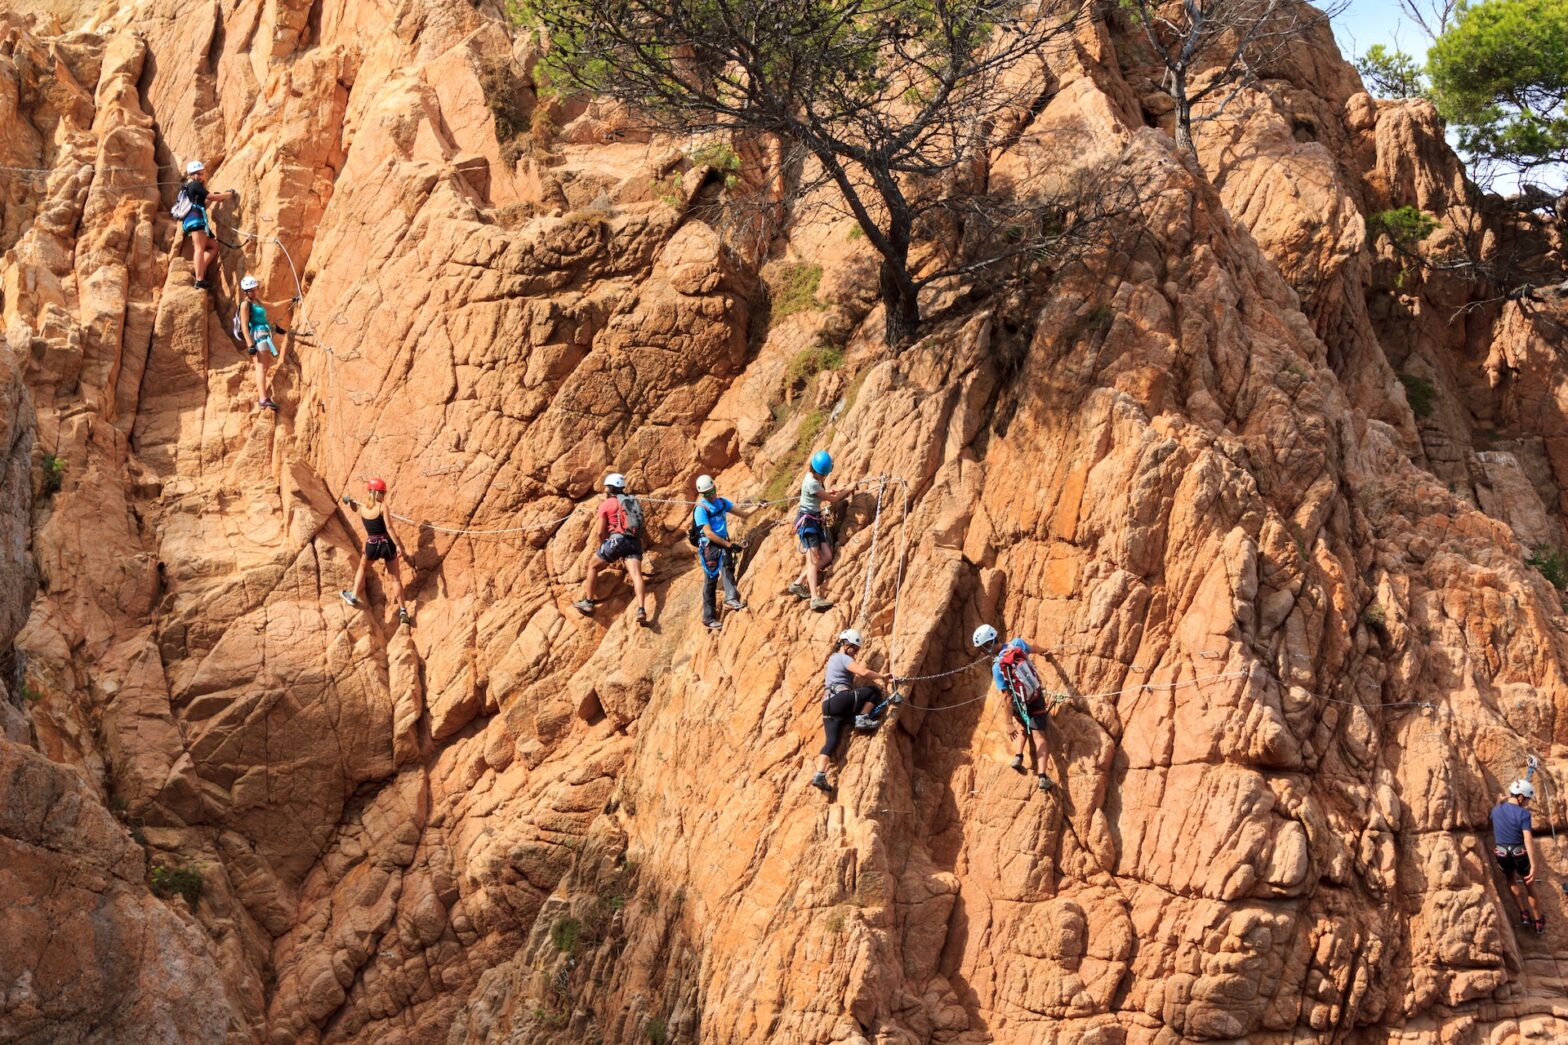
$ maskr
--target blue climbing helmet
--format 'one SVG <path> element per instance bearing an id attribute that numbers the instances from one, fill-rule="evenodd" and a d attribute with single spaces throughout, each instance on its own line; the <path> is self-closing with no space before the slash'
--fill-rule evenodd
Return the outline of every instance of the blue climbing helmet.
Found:
<path id="1" fill-rule="evenodd" d="M 831 455 L 825 450 L 817 450 L 810 458 L 810 469 L 819 475 L 825 476 L 831 473 L 833 466 Z"/>

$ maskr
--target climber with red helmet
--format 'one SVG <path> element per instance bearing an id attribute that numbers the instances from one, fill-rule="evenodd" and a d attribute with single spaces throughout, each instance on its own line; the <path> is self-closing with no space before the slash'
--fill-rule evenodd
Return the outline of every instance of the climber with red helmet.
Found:
<path id="1" fill-rule="evenodd" d="M 353 589 L 341 591 L 340 596 L 349 606 L 357 608 L 361 605 L 367 566 L 372 561 L 383 561 L 391 581 L 398 606 L 398 619 L 401 624 L 412 625 L 412 618 L 404 604 L 404 593 L 398 566 L 398 549 L 391 532 L 386 498 L 387 484 L 381 478 L 372 478 L 367 483 L 367 503 L 362 504 L 344 494 L 343 503 L 356 510 L 364 524 L 367 536 L 362 556 L 356 572 Z"/>
<path id="2" fill-rule="evenodd" d="M 820 596 L 820 576 L 833 559 L 834 552 L 823 517 L 823 505 L 839 502 L 849 496 L 850 490 L 829 490 L 823 481 L 832 471 L 833 461 L 827 450 L 818 450 L 811 456 L 807 473 L 802 483 L 795 523 L 795 529 L 805 561 L 803 570 L 787 591 L 800 599 L 809 599 L 809 609 L 820 612 L 831 608 L 833 602 Z"/>
<path id="3" fill-rule="evenodd" d="M 193 260 L 194 288 L 207 290 L 211 285 L 206 278 L 207 269 L 218 254 L 218 248 L 208 215 L 208 203 L 239 198 L 236 190 L 210 191 L 205 184 L 205 166 L 200 160 L 192 160 L 186 166 L 187 180 L 183 183 L 171 212 L 181 223 L 182 231 L 191 237 L 194 247 Z"/>
<path id="4" fill-rule="evenodd" d="M 1494 844 L 1494 855 L 1520 910 L 1521 926 L 1533 929 L 1537 935 L 1545 935 L 1545 923 L 1532 888 L 1539 863 L 1528 804 L 1534 798 L 1535 790 L 1529 780 L 1519 779 L 1510 784 L 1508 798 L 1498 803 L 1490 813 Z"/>
<path id="5" fill-rule="evenodd" d="M 1017 745 L 1011 768 L 1020 773 L 1025 772 L 1025 749 L 1032 735 L 1035 749 L 1034 765 L 1038 789 L 1048 792 L 1054 786 L 1047 772 L 1049 749 L 1045 730 L 1047 718 L 1054 715 L 1064 704 L 1060 699 L 1048 705 L 1042 684 L 1030 658 L 1031 645 L 1023 638 L 1014 638 L 997 648 L 999 633 L 990 624 L 980 624 L 972 634 L 972 646 L 993 656 L 992 673 L 995 688 L 1007 696 L 1011 715 L 1008 719 L 1008 735 Z"/>
<path id="6" fill-rule="evenodd" d="M 647 627 L 649 623 L 645 605 L 644 578 L 642 568 L 644 518 L 640 504 L 635 496 L 626 493 L 624 476 L 619 473 L 610 473 L 604 480 L 605 497 L 596 510 L 594 527 L 590 539 L 583 597 L 572 606 L 586 616 L 593 616 L 596 603 L 595 592 L 599 573 L 605 566 L 623 562 L 635 593 L 637 624 Z"/>
<path id="7" fill-rule="evenodd" d="M 879 709 L 887 704 L 901 702 L 897 693 L 881 704 L 883 691 L 873 684 L 856 685 L 859 680 L 867 679 L 891 684 L 894 680 L 890 674 L 879 672 L 857 659 L 865 641 L 857 629 L 849 628 L 839 633 L 826 666 L 821 709 L 825 741 L 819 752 L 816 771 L 810 781 L 811 786 L 828 793 L 832 791 L 827 775 L 830 760 L 849 725 L 862 732 L 874 732 L 880 724 Z"/>

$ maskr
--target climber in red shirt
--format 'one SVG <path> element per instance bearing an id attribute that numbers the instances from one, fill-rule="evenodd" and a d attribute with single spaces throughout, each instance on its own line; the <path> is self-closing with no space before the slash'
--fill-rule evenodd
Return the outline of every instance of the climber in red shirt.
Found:
<path id="1" fill-rule="evenodd" d="M 586 616 L 593 616 L 596 603 L 595 593 L 598 574 L 607 565 L 623 561 L 633 587 L 636 601 L 636 622 L 645 627 L 649 622 L 645 606 L 644 578 L 642 572 L 642 554 L 643 514 L 638 500 L 625 492 L 625 478 L 619 473 L 612 473 L 604 479 L 606 496 L 596 510 L 594 529 L 589 548 L 597 549 L 589 554 L 582 599 L 572 605 Z"/>

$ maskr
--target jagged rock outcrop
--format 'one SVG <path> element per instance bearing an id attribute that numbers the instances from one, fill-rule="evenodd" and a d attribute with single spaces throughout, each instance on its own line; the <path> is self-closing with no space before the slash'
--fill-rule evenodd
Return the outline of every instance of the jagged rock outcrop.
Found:
<path id="1" fill-rule="evenodd" d="M 895 353 L 877 343 L 867 248 L 842 223 L 804 222 L 742 243 L 716 216 L 722 180 L 600 106 L 537 96 L 531 48 L 487 6 L 453 1 L 140 4 L 0 18 L 1 452 L 0 649 L 14 636 L 30 699 L 11 692 L 3 780 L 8 956 L 0 961 L 0 1040 L 33 1040 L 58 1025 L 87 1040 L 1025 1042 L 1548 1040 L 1565 1035 L 1561 897 L 1545 889 L 1549 936 L 1517 938 L 1485 845 L 1486 810 L 1531 753 L 1555 786 L 1568 740 L 1563 598 L 1525 558 L 1566 544 L 1559 312 L 1501 300 L 1487 284 L 1411 272 L 1368 224 L 1380 210 L 1419 206 L 1474 250 L 1556 257 L 1555 232 L 1496 215 L 1470 193 L 1429 106 L 1372 102 L 1323 32 L 1300 41 L 1259 93 L 1199 136 L 1200 169 L 1182 161 L 1158 126 L 1157 75 L 1113 16 L 1052 61 L 1055 92 L 991 174 L 1113 159 L 1147 202 L 1119 245 L 1006 297 L 949 293 L 921 342 Z M 833 612 L 807 616 L 783 590 L 799 566 L 784 510 L 754 519 L 742 583 L 751 605 L 714 635 L 698 625 L 699 571 L 679 538 L 698 471 L 734 494 L 781 497 L 810 445 L 831 447 L 839 475 L 907 480 L 863 485 L 840 518 Z M 935 674 L 880 734 L 850 743 L 831 801 L 804 785 L 827 643 L 852 622 L 903 675 Z M 1048 685 L 1070 697 L 1053 733 L 1057 793 L 1043 797 L 1009 769 L 1004 720 L 966 638 L 982 619 L 1036 641 Z M 574 613 L 595 484 L 612 467 L 630 474 L 663 536 L 652 558 L 653 626 L 632 624 L 621 585 L 594 621 Z M 388 480 L 416 627 L 399 628 L 376 581 L 366 612 L 343 605 L 361 539 L 336 501 L 374 474 Z M 178 165 L 198 155 L 241 202 L 216 209 L 228 248 L 212 295 L 191 288 L 188 255 L 166 213 Z M 240 275 L 254 274 L 290 332 L 274 386 L 279 414 L 255 410 L 249 365 L 227 332 Z M 769 305 L 769 272 L 820 265 L 816 288 L 796 313 Z M 198 871 L 195 907 L 147 891 L 152 865 Z M 825 340 L 844 347 L 843 367 L 803 371 L 801 351 Z M 60 492 L 33 500 L 45 446 L 64 463 Z M 48 941 L 68 944 L 92 975 L 62 979 Z M 1549 876 L 1568 869 L 1549 839 Z"/>

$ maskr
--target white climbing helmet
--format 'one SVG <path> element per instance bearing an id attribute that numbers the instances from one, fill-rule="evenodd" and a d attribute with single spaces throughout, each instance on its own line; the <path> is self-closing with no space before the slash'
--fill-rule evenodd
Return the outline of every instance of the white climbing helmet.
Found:
<path id="1" fill-rule="evenodd" d="M 244 291 L 250 291 L 258 288 L 259 282 L 252 276 L 247 275 L 240 280 L 240 288 Z"/>
<path id="2" fill-rule="evenodd" d="M 863 647 L 864 644 L 862 635 L 857 629 L 849 628 L 843 631 L 839 634 L 838 639 L 841 643 L 847 643 L 858 648 Z"/>
<path id="3" fill-rule="evenodd" d="M 1510 795 L 1530 799 L 1535 798 L 1535 790 L 1532 784 L 1526 780 L 1520 779 L 1515 781 L 1510 785 L 1509 790 Z"/>
<path id="4" fill-rule="evenodd" d="M 705 474 L 699 476 L 696 481 L 696 490 L 700 493 L 710 493 L 714 491 L 715 487 L 715 482 L 711 476 Z"/>
<path id="5" fill-rule="evenodd" d="M 998 634 L 995 628 L 988 624 L 982 624 L 975 629 L 972 636 L 972 645 L 978 648 L 988 646 L 997 640 Z"/>
<path id="6" fill-rule="evenodd" d="M 203 162 L 199 160 L 192 160 L 186 164 L 185 170 L 187 177 L 196 173 L 204 171 L 205 168 Z"/>
<path id="7" fill-rule="evenodd" d="M 620 473 L 610 473 L 604 480 L 603 485 L 620 490 L 624 490 L 625 486 L 625 477 Z"/>

